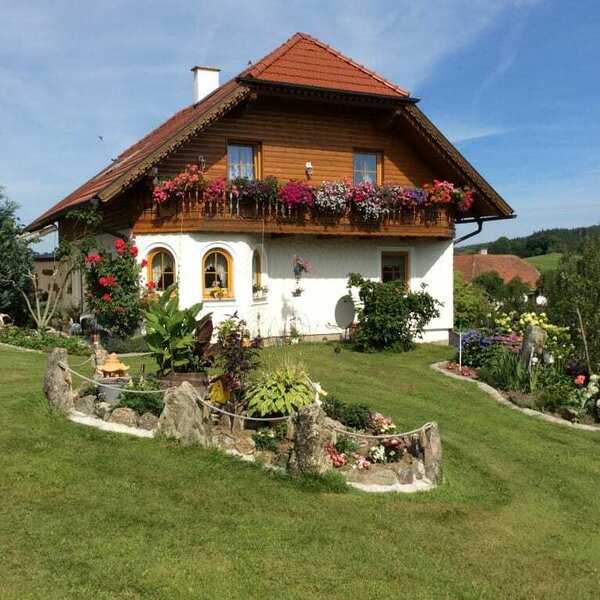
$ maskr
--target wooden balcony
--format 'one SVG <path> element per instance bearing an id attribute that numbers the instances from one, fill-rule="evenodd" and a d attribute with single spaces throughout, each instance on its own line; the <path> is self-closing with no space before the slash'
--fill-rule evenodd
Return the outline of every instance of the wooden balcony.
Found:
<path id="1" fill-rule="evenodd" d="M 150 200 L 145 201 L 134 228 L 134 233 L 223 232 L 326 235 L 452 238 L 454 234 L 453 210 L 446 206 L 424 208 L 390 208 L 388 213 L 383 219 L 376 221 L 366 221 L 351 208 L 338 216 L 324 215 L 314 208 L 300 209 L 287 209 L 279 203 L 272 206 L 234 199 L 224 202 L 205 201 L 200 197 L 192 196 L 176 203 L 171 202 L 159 206 Z"/>

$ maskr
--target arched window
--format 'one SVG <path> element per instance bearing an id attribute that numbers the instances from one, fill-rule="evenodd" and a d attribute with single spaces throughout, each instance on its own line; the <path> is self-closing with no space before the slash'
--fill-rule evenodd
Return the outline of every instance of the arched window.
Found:
<path id="1" fill-rule="evenodd" d="M 164 290 L 175 282 L 175 263 L 171 253 L 164 249 L 157 249 L 150 254 L 148 258 L 148 281 L 152 281 L 156 283 L 156 290 L 160 291 Z"/>
<path id="2" fill-rule="evenodd" d="M 261 258 L 260 253 L 255 249 L 252 256 L 252 288 L 253 294 L 259 294 L 262 290 L 262 269 Z"/>
<path id="3" fill-rule="evenodd" d="M 203 297 L 206 299 L 219 298 L 229 298 L 233 297 L 233 262 L 229 253 L 222 249 L 214 249 L 209 251 L 204 255 L 203 262 Z"/>

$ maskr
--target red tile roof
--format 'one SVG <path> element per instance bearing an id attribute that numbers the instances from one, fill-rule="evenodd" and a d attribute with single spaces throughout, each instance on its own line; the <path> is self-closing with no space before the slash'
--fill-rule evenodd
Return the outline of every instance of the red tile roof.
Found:
<path id="1" fill-rule="evenodd" d="M 57 219 L 61 212 L 97 197 L 107 202 L 144 174 L 190 136 L 231 108 L 249 93 L 249 88 L 245 81 L 270 82 L 283 85 L 298 85 L 327 90 L 335 90 L 402 99 L 408 97 L 408 93 L 316 39 L 304 33 L 297 33 L 281 46 L 225 84 L 197 104 L 184 108 L 118 156 L 114 162 L 44 213 L 26 228 L 31 231 L 38 229 Z M 494 196 L 494 203 L 499 205 L 503 202 L 481 177 L 477 188 Z M 447 141 L 443 141 L 447 150 L 457 152 Z"/>
<path id="2" fill-rule="evenodd" d="M 482 273 L 492 271 L 496 271 L 506 284 L 517 275 L 534 289 L 536 289 L 540 274 L 537 268 L 515 255 L 488 255 L 476 254 L 474 255 L 456 255 L 454 258 L 454 266 L 455 270 L 460 271 L 466 281 L 470 281 Z"/>
<path id="3" fill-rule="evenodd" d="M 164 144 L 176 136 L 183 129 L 205 114 L 208 110 L 216 105 L 239 85 L 232 79 L 200 102 L 179 111 L 169 119 L 140 140 L 128 148 L 117 157 L 113 163 L 101 171 L 31 223 L 27 229 L 34 229 L 61 211 L 75 206 L 89 200 L 138 165 Z"/>
<path id="4" fill-rule="evenodd" d="M 297 33 L 277 49 L 242 73 L 240 77 L 250 77 L 258 80 L 288 84 L 398 97 L 406 97 L 410 94 L 390 82 L 315 38 L 303 33 Z"/>

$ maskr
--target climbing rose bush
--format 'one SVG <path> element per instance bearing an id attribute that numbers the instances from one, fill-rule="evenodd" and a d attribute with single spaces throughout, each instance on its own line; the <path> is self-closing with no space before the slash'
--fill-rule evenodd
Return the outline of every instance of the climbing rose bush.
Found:
<path id="1" fill-rule="evenodd" d="M 118 238 L 114 244 L 115 254 L 111 257 L 104 251 L 89 254 L 86 260 L 85 278 L 87 291 L 86 298 L 86 303 L 90 310 L 95 314 L 98 324 L 108 330 L 114 335 L 124 337 L 133 334 L 138 327 L 141 320 L 140 293 L 140 287 L 141 265 L 137 263 L 138 249 L 132 240 L 126 241 Z"/>

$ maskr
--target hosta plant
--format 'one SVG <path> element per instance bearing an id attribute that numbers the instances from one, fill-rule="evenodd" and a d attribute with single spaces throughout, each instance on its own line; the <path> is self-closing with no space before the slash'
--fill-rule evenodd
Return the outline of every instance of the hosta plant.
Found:
<path id="1" fill-rule="evenodd" d="M 246 393 L 247 409 L 247 414 L 264 416 L 271 415 L 289 415 L 294 413 L 314 401 L 315 393 L 304 367 L 298 365 L 286 365 L 277 367 L 272 370 L 260 372 Z"/>

